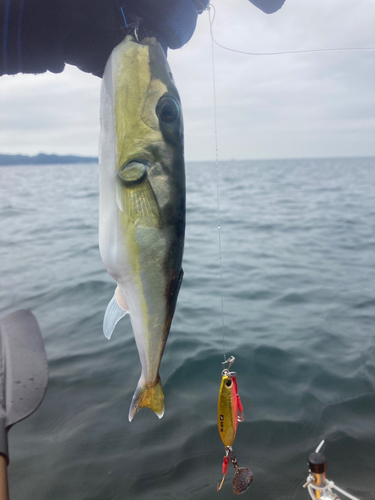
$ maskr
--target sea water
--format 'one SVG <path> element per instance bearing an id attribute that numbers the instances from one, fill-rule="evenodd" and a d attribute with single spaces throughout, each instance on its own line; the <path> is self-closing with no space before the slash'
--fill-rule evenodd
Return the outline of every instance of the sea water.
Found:
<path id="1" fill-rule="evenodd" d="M 98 165 L 19 166 L 0 169 L 0 317 L 22 308 L 31 309 L 40 323 L 49 362 L 49 387 L 40 409 L 9 432 L 10 464 L 8 468 L 11 500 L 47 499 L 51 500 L 180 499 L 205 500 L 231 497 L 232 467 L 221 492 L 216 493 L 224 451 L 217 427 L 217 400 L 224 354 L 237 357 L 234 365 L 246 419 L 239 427 L 233 448 L 240 466 L 252 468 L 255 480 L 245 495 L 254 500 L 308 500 L 308 493 L 302 487 L 307 475 L 307 456 L 326 438 L 327 477 L 363 500 L 375 498 L 375 158 L 221 162 L 219 169 L 222 279 L 220 283 L 215 163 L 187 163 L 187 223 L 183 283 L 160 371 L 165 395 L 165 416 L 160 420 L 148 409 L 141 410 L 130 424 L 127 419 L 128 410 L 140 373 L 140 364 L 128 316 L 118 324 L 110 342 L 102 334 L 103 314 L 116 286 L 104 270 L 98 248 Z"/>

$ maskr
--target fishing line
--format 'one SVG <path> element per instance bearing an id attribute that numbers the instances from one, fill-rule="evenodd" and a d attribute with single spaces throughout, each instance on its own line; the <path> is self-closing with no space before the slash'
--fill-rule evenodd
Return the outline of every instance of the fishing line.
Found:
<path id="1" fill-rule="evenodd" d="M 223 45 L 216 41 L 213 35 L 213 23 L 215 19 L 216 13 L 215 7 L 210 2 L 207 6 L 206 10 L 208 10 L 209 15 L 210 27 L 210 31 L 212 42 L 221 48 L 232 52 L 255 56 L 269 56 L 291 54 L 297 54 L 308 53 L 321 52 L 344 51 L 356 51 L 371 50 L 375 50 L 375 47 L 352 47 L 330 48 L 313 49 L 297 50 L 288 51 L 268 52 L 249 52 L 231 48 Z M 211 17 L 210 12 L 213 8 L 214 14 L 211 22 Z"/>
<path id="2" fill-rule="evenodd" d="M 218 145 L 217 122 L 216 90 L 215 66 L 214 57 L 214 41 L 212 33 L 211 10 L 207 6 L 210 24 L 212 57 L 212 69 L 213 87 L 214 109 L 215 148 L 216 168 L 216 180 L 217 202 L 218 239 L 219 245 L 219 264 L 221 307 L 222 329 L 222 336 L 223 348 L 224 362 L 226 359 L 225 334 L 224 311 L 223 289 L 222 266 L 221 234 L 220 200 L 219 177 L 219 166 Z"/>
<path id="3" fill-rule="evenodd" d="M 213 25 L 216 15 L 216 9 L 210 1 L 206 7 L 196 11 L 199 15 L 206 10 L 208 11 L 210 30 L 211 41 L 212 61 L 213 94 L 214 102 L 215 153 L 216 165 L 216 179 L 217 201 L 218 238 L 219 248 L 220 289 L 221 301 L 222 333 L 223 350 L 225 362 L 226 358 L 225 333 L 224 310 L 223 288 L 222 257 L 221 234 L 220 200 L 219 177 L 218 133 L 217 132 L 217 113 L 216 90 L 215 62 L 214 57 L 214 44 L 221 48 L 229 51 L 246 55 L 259 56 L 268 56 L 294 54 L 312 53 L 319 52 L 350 51 L 375 50 L 375 47 L 347 47 L 333 48 L 311 49 L 272 52 L 249 52 L 227 47 L 216 41 L 213 34 Z M 202 3 L 197 0 L 196 0 L 197 3 Z M 213 10 L 213 16 L 210 15 Z"/>

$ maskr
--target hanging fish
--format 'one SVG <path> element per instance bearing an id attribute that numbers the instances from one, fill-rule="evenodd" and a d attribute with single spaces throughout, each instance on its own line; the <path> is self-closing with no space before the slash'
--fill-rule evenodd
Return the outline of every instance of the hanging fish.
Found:
<path id="1" fill-rule="evenodd" d="M 222 364 L 229 364 L 222 372 L 222 377 L 218 401 L 218 423 L 219 433 L 225 447 L 226 456 L 224 456 L 222 468 L 223 476 L 222 480 L 217 487 L 218 492 L 221 488 L 226 477 L 229 461 L 231 460 L 236 470 L 232 483 L 233 492 L 238 495 L 246 491 L 253 480 L 253 474 L 249 468 L 240 468 L 236 460 L 232 447 L 236 435 L 238 423 L 244 421 L 244 416 L 242 404 L 238 393 L 237 376 L 235 372 L 228 371 L 236 359 L 232 356 Z"/>
<path id="2" fill-rule="evenodd" d="M 129 409 L 129 422 L 141 407 L 150 407 L 160 419 L 164 413 L 164 396 L 158 371 L 169 332 L 183 275 L 182 265 L 185 225 L 185 180 L 183 146 L 183 125 L 180 98 L 162 47 L 155 38 L 145 38 L 139 43 L 130 34 L 113 51 L 107 63 L 101 88 L 100 184 L 99 244 L 102 260 L 108 272 L 117 282 L 116 291 L 105 312 L 103 328 L 105 336 L 109 339 L 117 323 L 125 314 L 129 313 L 142 368 L 142 372 Z"/>

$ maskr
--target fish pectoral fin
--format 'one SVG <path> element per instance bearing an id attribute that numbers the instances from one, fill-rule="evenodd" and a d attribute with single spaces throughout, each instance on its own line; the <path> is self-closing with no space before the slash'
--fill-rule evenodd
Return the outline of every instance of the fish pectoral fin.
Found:
<path id="1" fill-rule="evenodd" d="M 164 414 L 164 396 L 160 378 L 158 375 L 156 383 L 153 387 L 150 388 L 145 386 L 139 381 L 135 392 L 132 399 L 131 405 L 129 411 L 129 421 L 133 421 L 132 420 L 135 414 L 140 408 L 147 407 L 153 410 L 159 418 L 162 418 Z"/>
<path id="2" fill-rule="evenodd" d="M 117 176 L 116 183 L 116 194 L 117 204 L 119 208 L 128 218 L 132 223 L 143 226 L 161 228 L 162 224 L 159 206 L 150 183 L 146 177 L 138 183 L 130 184 L 124 182 L 124 173 L 120 172 Z"/>
<path id="3" fill-rule="evenodd" d="M 117 287 L 114 295 L 108 305 L 105 312 L 103 324 L 103 331 L 106 338 L 110 339 L 117 323 L 123 317 L 129 312 L 126 303 L 121 294 L 119 287 Z"/>

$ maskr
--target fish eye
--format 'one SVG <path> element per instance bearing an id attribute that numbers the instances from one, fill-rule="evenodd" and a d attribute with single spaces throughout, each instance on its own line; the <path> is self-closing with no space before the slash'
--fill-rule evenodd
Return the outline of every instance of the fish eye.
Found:
<path id="1" fill-rule="evenodd" d="M 174 98 L 167 96 L 163 96 L 159 101 L 156 108 L 156 112 L 159 119 L 168 124 L 175 122 L 178 117 L 180 113 L 180 109 L 178 104 Z"/>
<path id="2" fill-rule="evenodd" d="M 233 380 L 229 379 L 226 381 L 226 385 L 228 388 L 231 387 L 232 383 L 232 381 Z"/>

